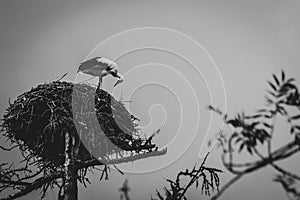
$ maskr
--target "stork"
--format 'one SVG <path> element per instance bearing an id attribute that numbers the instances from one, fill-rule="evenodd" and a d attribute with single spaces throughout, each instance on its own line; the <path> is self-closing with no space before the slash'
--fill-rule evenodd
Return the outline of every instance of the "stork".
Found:
<path id="1" fill-rule="evenodd" d="M 102 78 L 110 74 L 118 79 L 116 83 L 115 82 L 114 87 L 120 83 L 123 82 L 123 77 L 118 71 L 118 65 L 114 62 L 106 58 L 102 57 L 94 57 L 94 58 L 87 60 L 81 63 L 77 71 L 77 73 L 81 72 L 87 74 L 99 77 L 99 81 L 97 89 L 101 88 L 102 86 Z"/>

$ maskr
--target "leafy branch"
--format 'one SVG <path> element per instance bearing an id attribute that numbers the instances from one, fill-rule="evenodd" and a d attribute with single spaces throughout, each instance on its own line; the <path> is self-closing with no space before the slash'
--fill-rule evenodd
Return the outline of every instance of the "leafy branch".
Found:
<path id="1" fill-rule="evenodd" d="M 267 81 L 270 88 L 267 92 L 266 99 L 266 107 L 258 110 L 253 114 L 249 115 L 242 113 L 237 114 L 234 118 L 229 119 L 227 114 L 222 113 L 219 109 L 209 106 L 209 110 L 217 113 L 224 119 L 224 123 L 231 128 L 232 132 L 228 135 L 222 135 L 218 138 L 220 146 L 223 150 L 223 154 L 221 156 L 223 164 L 228 171 L 235 175 L 232 179 L 225 184 L 220 190 L 220 192 L 213 196 L 211 199 L 217 199 L 233 184 L 245 175 L 260 169 L 266 166 L 270 166 L 283 176 L 287 176 L 291 179 L 300 181 L 300 176 L 285 169 L 274 163 L 277 161 L 289 158 L 299 152 L 300 148 L 300 127 L 299 123 L 300 117 L 300 97 L 298 89 L 294 82 L 293 78 L 286 78 L 284 71 L 281 71 L 280 77 L 273 74 L 272 77 L 273 81 Z M 272 147 L 272 140 L 276 132 L 275 127 L 278 115 L 285 119 L 289 126 L 289 132 L 294 138 L 275 150 Z M 242 153 L 246 150 L 250 156 L 256 156 L 258 159 L 248 162 L 237 162 L 234 155 Z M 260 152 L 261 149 L 265 149 L 265 153 Z M 282 184 L 284 182 L 276 180 Z"/>

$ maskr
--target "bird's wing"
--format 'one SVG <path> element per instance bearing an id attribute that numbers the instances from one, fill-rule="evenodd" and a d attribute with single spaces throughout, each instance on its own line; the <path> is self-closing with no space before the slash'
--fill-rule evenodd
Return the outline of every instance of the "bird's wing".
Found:
<path id="1" fill-rule="evenodd" d="M 106 64 L 98 63 L 97 64 L 91 67 L 90 69 L 92 70 L 96 70 L 101 71 L 106 70 L 107 66 Z"/>
<path id="2" fill-rule="evenodd" d="M 81 64 L 91 62 L 97 62 L 98 59 L 101 59 L 101 57 L 96 57 L 89 59 L 82 62 L 81 63 Z"/>
<path id="3" fill-rule="evenodd" d="M 87 70 L 91 68 L 96 65 L 97 65 L 97 57 L 90 59 L 83 62 L 82 62 L 78 68 L 77 72 Z"/>
<path id="4" fill-rule="evenodd" d="M 97 58 L 93 58 L 93 59 L 88 60 L 80 64 L 79 69 L 78 67 L 78 71 L 101 71 L 106 69 L 107 67 L 108 66 L 104 63 L 99 62 L 95 59 Z"/>

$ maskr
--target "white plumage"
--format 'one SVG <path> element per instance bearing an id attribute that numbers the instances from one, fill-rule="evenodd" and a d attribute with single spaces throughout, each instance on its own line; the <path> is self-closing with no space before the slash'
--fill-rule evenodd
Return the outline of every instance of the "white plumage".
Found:
<path id="1" fill-rule="evenodd" d="M 102 57 L 94 57 L 94 58 L 87 60 L 81 63 L 77 71 L 77 73 L 80 72 L 94 76 L 100 77 L 99 78 L 98 88 L 102 86 L 102 78 L 107 75 L 110 74 L 118 79 L 116 83 L 115 82 L 114 87 L 120 83 L 123 82 L 123 76 L 117 71 L 119 70 L 118 65 L 114 62 L 106 58 Z"/>

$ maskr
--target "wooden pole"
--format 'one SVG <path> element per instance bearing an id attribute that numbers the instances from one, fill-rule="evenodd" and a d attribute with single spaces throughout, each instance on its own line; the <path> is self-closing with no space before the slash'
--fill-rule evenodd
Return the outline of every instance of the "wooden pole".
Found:
<path id="1" fill-rule="evenodd" d="M 65 165 L 64 163 L 65 171 L 65 177 L 64 196 L 64 200 L 78 200 L 78 196 L 77 177 L 77 171 L 75 167 L 75 163 L 73 158 L 75 145 L 74 146 L 75 140 L 75 138 L 68 132 L 66 132 L 65 137 Z"/>

